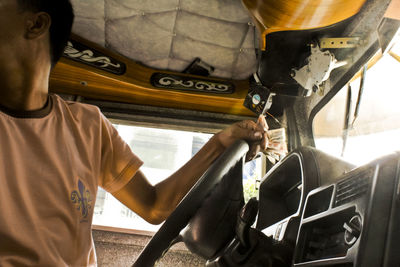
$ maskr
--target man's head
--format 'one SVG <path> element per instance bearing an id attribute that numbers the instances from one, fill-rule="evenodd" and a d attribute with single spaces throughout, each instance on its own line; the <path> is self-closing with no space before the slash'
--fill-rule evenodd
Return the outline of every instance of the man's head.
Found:
<path id="1" fill-rule="evenodd" d="M 69 0 L 16 0 L 19 8 L 23 11 L 39 12 L 43 12 L 48 13 L 51 19 L 51 22 L 49 30 L 50 36 L 50 49 L 51 63 L 53 67 L 55 65 L 62 55 L 66 44 L 70 35 L 74 17 L 73 10 L 72 6 Z"/>

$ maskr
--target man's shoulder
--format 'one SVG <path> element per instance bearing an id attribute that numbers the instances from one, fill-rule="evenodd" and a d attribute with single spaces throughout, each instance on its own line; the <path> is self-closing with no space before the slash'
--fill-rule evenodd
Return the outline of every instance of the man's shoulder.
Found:
<path id="1" fill-rule="evenodd" d="M 67 110 L 73 114 L 76 115 L 83 115 L 87 116 L 92 115 L 100 116 L 101 112 L 99 108 L 96 106 L 89 104 L 74 101 L 66 100 L 62 99 L 60 96 L 56 95 L 51 95 L 52 98 L 54 103 L 62 109 Z"/>

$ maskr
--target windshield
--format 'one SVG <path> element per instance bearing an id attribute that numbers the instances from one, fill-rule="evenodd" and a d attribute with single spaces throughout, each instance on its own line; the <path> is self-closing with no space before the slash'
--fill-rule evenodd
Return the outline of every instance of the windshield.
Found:
<path id="1" fill-rule="evenodd" d="M 342 157 L 346 160 L 358 166 L 366 163 L 378 157 L 400 149 L 400 105 L 399 101 L 400 97 L 400 64 L 396 56 L 400 54 L 400 45 L 398 42 L 390 54 L 386 54 L 374 65 L 367 70 L 364 82 L 364 89 L 360 100 L 358 117 L 355 119 L 355 112 L 359 96 L 360 78 L 355 79 L 351 84 L 351 90 L 350 123 L 347 141 L 344 150 L 342 151 L 344 142 L 343 133 L 345 118 L 345 113 L 348 93 L 347 86 L 341 89 L 338 93 L 316 116 L 313 122 L 313 128 L 315 143 L 317 148 L 330 154 L 338 157 Z"/>

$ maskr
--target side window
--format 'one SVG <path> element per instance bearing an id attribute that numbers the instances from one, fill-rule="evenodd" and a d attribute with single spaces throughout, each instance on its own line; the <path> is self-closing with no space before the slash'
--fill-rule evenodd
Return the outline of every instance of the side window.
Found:
<path id="1" fill-rule="evenodd" d="M 262 155 L 257 158 L 245 164 L 243 172 L 243 181 L 244 199 L 246 203 L 250 198 L 259 196 L 258 195 L 259 185 L 264 173 L 263 168 L 263 163 L 264 161 L 264 164 L 266 159 L 264 155 Z"/>
<path id="2" fill-rule="evenodd" d="M 338 157 L 342 157 L 346 160 L 356 165 L 361 165 L 381 156 L 400 149 L 400 75 L 400 63 L 394 55 L 399 54 L 400 50 L 399 44 L 392 49 L 391 54 L 385 54 L 376 64 L 369 68 L 366 73 L 363 94 L 359 97 L 360 77 L 351 82 L 351 105 L 349 115 L 350 124 L 347 133 L 344 129 L 346 104 L 347 104 L 348 90 L 346 86 L 339 91 L 324 108 L 321 109 L 314 119 L 313 124 L 313 128 L 315 143 L 317 148 L 330 154 Z M 356 111 L 358 98 L 360 100 L 358 116 Z"/>
<path id="3" fill-rule="evenodd" d="M 189 160 L 192 156 L 198 152 L 201 148 L 212 136 L 212 134 L 193 132 L 137 127 L 120 124 L 114 124 L 120 135 L 130 146 L 133 152 L 140 157 L 144 164 L 140 169 L 150 181 L 150 183 L 155 184 L 161 181 L 173 173 Z M 157 231 L 160 226 L 150 225 L 133 212 L 123 205 L 110 194 L 99 187 L 94 213 L 93 223 L 95 226 L 104 226 L 149 231 Z M 246 164 L 244 174 L 244 191 L 246 200 L 257 194 L 257 189 L 256 184 L 262 176 L 262 159 L 259 158 Z"/>

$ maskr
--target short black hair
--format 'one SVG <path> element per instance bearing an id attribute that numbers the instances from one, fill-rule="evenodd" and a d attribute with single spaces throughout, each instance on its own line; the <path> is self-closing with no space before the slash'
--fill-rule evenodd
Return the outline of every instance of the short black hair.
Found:
<path id="1" fill-rule="evenodd" d="M 19 7 L 23 10 L 29 10 L 35 12 L 45 12 L 49 14 L 52 20 L 51 25 L 49 30 L 50 34 L 50 47 L 51 63 L 53 68 L 62 55 L 64 51 L 66 45 L 71 33 L 74 16 L 73 8 L 69 0 L 17 0 Z"/>

